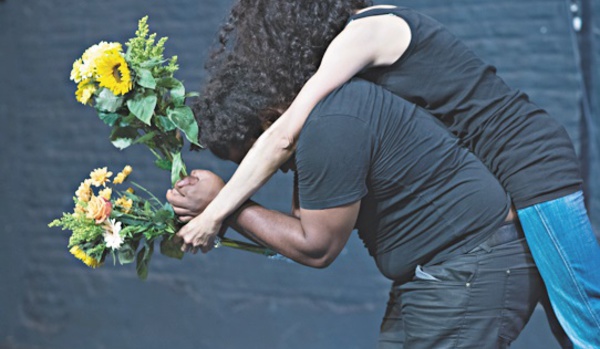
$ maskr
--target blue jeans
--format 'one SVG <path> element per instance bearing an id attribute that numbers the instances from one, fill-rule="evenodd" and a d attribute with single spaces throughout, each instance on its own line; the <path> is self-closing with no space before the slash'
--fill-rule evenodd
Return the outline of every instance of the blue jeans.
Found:
<path id="1" fill-rule="evenodd" d="M 522 226 L 532 254 L 547 288 L 549 298 L 558 320 L 573 343 L 575 348 L 600 348 L 600 245 L 592 229 L 583 201 L 583 195 L 580 191 L 558 199 L 534 205 L 517 211 Z"/>

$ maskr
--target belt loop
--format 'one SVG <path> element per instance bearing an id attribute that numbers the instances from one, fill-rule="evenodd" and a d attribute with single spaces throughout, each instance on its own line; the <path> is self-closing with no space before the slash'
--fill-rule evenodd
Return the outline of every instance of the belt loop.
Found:
<path id="1" fill-rule="evenodd" d="M 489 244 L 487 239 L 486 241 L 485 241 L 479 245 L 480 248 L 488 253 L 492 251 L 492 247 Z"/>

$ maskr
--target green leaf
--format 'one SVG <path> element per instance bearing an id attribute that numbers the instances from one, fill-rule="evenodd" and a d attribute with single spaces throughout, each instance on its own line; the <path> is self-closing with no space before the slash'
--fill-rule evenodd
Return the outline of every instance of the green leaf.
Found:
<path id="1" fill-rule="evenodd" d="M 123 104 L 124 97 L 119 97 L 115 95 L 109 90 L 103 87 L 98 95 L 95 99 L 96 102 L 95 107 L 97 110 L 112 113 L 119 109 Z"/>
<path id="2" fill-rule="evenodd" d="M 132 263 L 135 259 L 135 248 L 129 244 L 123 244 L 119 249 L 117 253 L 117 256 L 120 264 L 127 264 Z"/>
<path id="3" fill-rule="evenodd" d="M 174 219 L 174 215 L 173 211 L 166 210 L 162 209 L 156 211 L 154 217 L 152 218 L 153 222 L 158 223 L 166 224 L 169 221 Z"/>
<path id="4" fill-rule="evenodd" d="M 130 113 L 126 116 L 122 117 L 119 123 L 119 126 L 123 127 L 132 126 L 136 123 L 139 123 L 139 121 L 136 117 L 136 116 L 131 113 Z"/>
<path id="5" fill-rule="evenodd" d="M 191 143 L 199 146 L 198 139 L 198 134 L 199 130 L 198 125 L 191 110 L 188 106 L 181 106 L 173 109 L 169 108 L 167 111 L 167 116 L 186 136 L 186 137 Z"/>
<path id="6" fill-rule="evenodd" d="M 144 211 L 148 217 L 149 216 L 152 214 L 152 207 L 150 202 L 149 201 L 145 201 L 144 204 Z"/>
<path id="7" fill-rule="evenodd" d="M 156 134 L 155 130 L 145 134 L 134 141 L 135 144 L 139 144 L 140 143 L 148 145 L 150 147 L 155 147 L 155 143 L 153 140 Z"/>
<path id="8" fill-rule="evenodd" d="M 166 62 L 166 60 L 158 58 L 152 58 L 148 60 L 141 63 L 140 62 L 140 67 L 145 68 L 153 68 Z"/>
<path id="9" fill-rule="evenodd" d="M 148 269 L 149 263 L 153 253 L 154 247 L 153 242 L 146 242 L 144 247 L 138 252 L 136 260 L 136 269 L 138 277 L 144 281 L 147 277 L 148 273 Z"/>
<path id="10" fill-rule="evenodd" d="M 173 155 L 173 161 L 171 169 L 171 177 L 172 185 L 175 186 L 175 183 L 185 176 L 187 175 L 185 165 L 182 159 L 181 154 L 182 153 L 178 152 L 171 155 Z"/>
<path id="11" fill-rule="evenodd" d="M 145 69 L 141 68 L 139 68 L 135 70 L 137 74 L 137 81 L 138 85 L 139 85 L 146 88 L 153 89 L 156 87 L 156 81 L 150 70 Z"/>
<path id="12" fill-rule="evenodd" d="M 139 135 L 137 129 L 130 127 L 114 127 L 111 133 L 110 138 L 113 145 L 117 148 L 122 150 L 128 147 L 133 144 L 135 140 Z"/>
<path id="13" fill-rule="evenodd" d="M 168 237 L 164 237 L 160 244 L 160 253 L 166 256 L 171 258 L 182 259 L 184 254 L 181 250 L 182 243 L 178 243 L 174 241 L 174 239 Z"/>
<path id="14" fill-rule="evenodd" d="M 156 94 L 152 91 L 147 91 L 143 94 L 137 94 L 131 99 L 127 100 L 127 105 L 131 113 L 135 115 L 136 117 L 147 125 L 151 125 L 151 119 L 153 115 L 157 100 Z"/>
<path id="15" fill-rule="evenodd" d="M 155 161 L 155 165 L 160 169 L 170 171 L 172 167 L 172 162 L 166 159 L 160 158 L 162 159 L 158 159 Z"/>
<path id="16" fill-rule="evenodd" d="M 117 121 L 121 116 L 120 114 L 116 113 L 111 113 L 99 112 L 99 118 L 107 125 L 111 127 L 113 127 Z"/>
<path id="17" fill-rule="evenodd" d="M 165 77 L 167 78 L 162 78 L 157 81 L 157 86 L 163 87 L 163 88 L 167 89 L 169 93 L 174 104 L 180 106 L 184 104 L 185 98 L 185 87 L 180 81 L 175 78 L 171 77 Z"/>
<path id="18" fill-rule="evenodd" d="M 164 116 L 161 115 L 157 117 L 158 123 L 157 121 L 157 126 L 164 132 L 168 132 L 177 129 L 177 126 L 168 118 Z"/>
<path id="19" fill-rule="evenodd" d="M 200 93 L 193 91 L 191 92 L 189 92 L 185 94 L 186 99 L 187 98 L 190 97 L 199 97 L 200 95 Z"/>

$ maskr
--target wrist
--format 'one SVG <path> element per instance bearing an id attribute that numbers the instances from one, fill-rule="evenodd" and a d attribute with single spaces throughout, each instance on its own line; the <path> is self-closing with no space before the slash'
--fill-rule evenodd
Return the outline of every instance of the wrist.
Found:
<path id="1" fill-rule="evenodd" d="M 224 224 L 228 225 L 229 226 L 237 226 L 238 224 L 238 219 L 241 213 L 247 208 L 251 206 L 258 205 L 253 201 L 249 199 L 248 199 L 237 209 L 230 215 L 224 219 Z"/>
<path id="2" fill-rule="evenodd" d="M 221 224 L 227 217 L 228 216 L 221 214 L 222 210 L 218 209 L 220 208 L 216 206 L 215 205 L 213 200 L 201 213 L 201 216 L 205 219 L 209 220 L 213 222 Z"/>

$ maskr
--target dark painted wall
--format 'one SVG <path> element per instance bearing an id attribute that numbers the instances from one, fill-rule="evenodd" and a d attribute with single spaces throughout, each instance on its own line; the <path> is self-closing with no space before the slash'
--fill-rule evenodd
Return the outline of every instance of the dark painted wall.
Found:
<path id="1" fill-rule="evenodd" d="M 71 193 L 92 168 L 108 165 L 116 169 L 128 163 L 136 170 L 137 180 L 158 194 L 168 189 L 168 176 L 153 167 L 151 156 L 141 147 L 119 152 L 107 142 L 108 131 L 91 110 L 74 102 L 74 84 L 68 80 L 72 62 L 86 48 L 102 40 L 122 42 L 133 34 L 138 19 L 148 13 L 152 30 L 169 37 L 166 55 L 179 54 L 181 69 L 178 75 L 189 89 L 198 90 L 204 77 L 201 67 L 219 22 L 225 15 L 231 0 L 80 1 L 0 0 L 0 175 L 0 232 L 0 348 L 22 349 L 103 348 L 373 348 L 387 296 L 388 281 L 381 277 L 355 236 L 333 266 L 325 270 L 314 270 L 222 248 L 205 255 L 187 256 L 181 262 L 156 255 L 147 282 L 137 280 L 133 267 L 108 265 L 92 271 L 70 256 L 66 249 L 68 233 L 46 227 L 46 223 L 72 207 Z M 416 7 L 447 24 L 483 57 L 498 66 L 499 73 L 511 85 L 522 89 L 565 124 L 584 159 L 585 168 L 591 178 L 598 178 L 600 72 L 595 67 L 600 54 L 598 23 L 600 5 L 589 0 L 583 3 L 584 30 L 578 34 L 572 31 L 569 0 L 452 0 L 393 1 Z M 552 348 L 557 346 L 550 337 L 542 311 L 538 310 L 514 348 Z M 254 197 L 269 207 L 288 210 L 290 199 L 290 177 L 279 174 Z M 228 178 L 234 169 L 231 164 L 219 162 L 208 153 L 185 153 L 187 166 L 210 169 Z M 600 200 L 598 181 L 588 180 L 592 215 L 598 227 Z M 583 96 L 588 96 L 589 114 L 582 113 Z"/>

